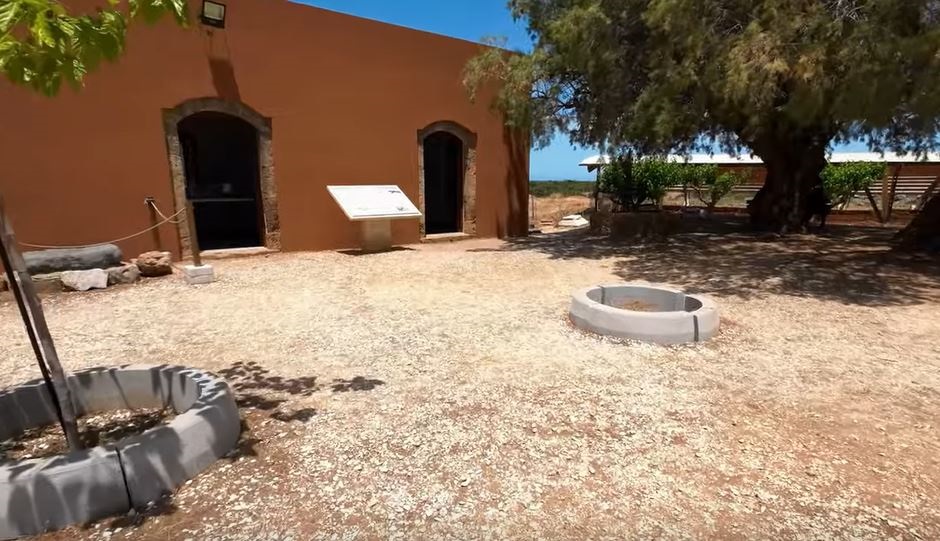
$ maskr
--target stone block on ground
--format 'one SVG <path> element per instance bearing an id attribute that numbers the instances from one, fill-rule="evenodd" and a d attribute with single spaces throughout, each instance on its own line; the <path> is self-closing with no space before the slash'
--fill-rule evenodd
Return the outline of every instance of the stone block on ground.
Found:
<path id="1" fill-rule="evenodd" d="M 110 244 L 81 248 L 52 249 L 23 252 L 23 256 L 28 271 L 31 275 L 52 273 L 70 270 L 82 270 L 113 267 L 121 264 L 122 252 L 116 245 Z"/>
<path id="2" fill-rule="evenodd" d="M 215 281 L 215 276 L 213 266 L 206 264 L 200 266 L 190 265 L 183 266 L 183 272 L 186 282 L 191 285 L 211 283 Z"/>
<path id="3" fill-rule="evenodd" d="M 92 269 L 88 270 L 66 271 L 61 273 L 61 282 L 65 289 L 75 291 L 86 291 L 92 289 L 102 289 L 108 287 L 108 273 L 102 269 Z"/>
<path id="4" fill-rule="evenodd" d="M 172 274 L 171 257 L 169 252 L 151 251 L 140 255 L 134 262 L 139 269 L 141 276 L 148 277 L 157 277 Z"/>
<path id="5" fill-rule="evenodd" d="M 37 293 L 45 293 L 63 291 L 63 286 L 61 279 L 61 272 L 46 274 L 37 274 L 31 276 L 34 287 Z M 0 291 L 6 291 L 10 290 L 10 284 L 5 273 L 0 278 Z"/>
<path id="6" fill-rule="evenodd" d="M 125 284 L 131 284 L 136 282 L 140 277 L 141 273 L 137 265 L 133 264 L 129 264 L 106 269 L 108 276 L 108 285 Z"/>
<path id="7" fill-rule="evenodd" d="M 39 293 L 61 292 L 64 288 L 61 278 L 62 273 L 58 272 L 54 273 L 33 275 L 32 280 L 34 285 L 34 289 Z"/>

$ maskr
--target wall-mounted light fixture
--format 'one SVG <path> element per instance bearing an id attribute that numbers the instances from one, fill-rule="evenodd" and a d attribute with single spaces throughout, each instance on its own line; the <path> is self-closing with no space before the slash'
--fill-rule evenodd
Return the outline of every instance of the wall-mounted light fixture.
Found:
<path id="1" fill-rule="evenodd" d="M 201 15 L 201 20 L 203 24 L 219 28 L 225 28 L 226 5 L 224 4 L 210 0 L 203 0 Z"/>

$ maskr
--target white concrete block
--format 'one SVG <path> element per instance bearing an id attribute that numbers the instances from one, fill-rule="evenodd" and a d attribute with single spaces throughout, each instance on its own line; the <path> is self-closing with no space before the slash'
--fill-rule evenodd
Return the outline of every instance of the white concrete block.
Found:
<path id="1" fill-rule="evenodd" d="M 200 266 L 190 265 L 185 265 L 183 268 L 183 274 L 187 283 L 191 285 L 206 284 L 214 282 L 215 280 L 214 268 L 211 265 L 205 264 Z"/>
<path id="2" fill-rule="evenodd" d="M 66 289 L 76 291 L 86 291 L 92 289 L 102 289 L 108 287 L 108 273 L 102 269 L 91 269 L 89 270 L 65 271 L 61 273 L 61 279 L 62 283 Z"/>

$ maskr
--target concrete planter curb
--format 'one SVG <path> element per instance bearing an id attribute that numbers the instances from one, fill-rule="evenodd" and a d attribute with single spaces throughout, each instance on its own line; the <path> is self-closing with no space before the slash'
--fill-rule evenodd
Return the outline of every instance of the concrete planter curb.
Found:
<path id="1" fill-rule="evenodd" d="M 569 313 L 571 320 L 576 327 L 598 334 L 666 345 L 705 341 L 717 334 L 719 326 L 719 315 L 716 304 L 706 296 L 690 295 L 670 287 L 639 282 L 595 286 L 576 291 L 573 295 Z M 628 301 L 638 301 L 653 307 L 653 311 L 637 311 L 617 307 Z"/>
<path id="2" fill-rule="evenodd" d="M 233 393 L 226 382 L 204 371 L 172 366 L 129 366 L 95 369 L 70 375 L 69 382 L 78 415 L 122 409 L 171 407 L 179 414 L 168 425 L 156 427 L 116 443 L 45 459 L 33 459 L 0 464 L 0 538 L 7 539 L 36 534 L 127 512 L 134 507 L 142 507 L 179 487 L 232 449 L 240 436 L 240 420 Z M 10 438 L 27 429 L 53 423 L 56 419 L 52 403 L 42 381 L 24 384 L 0 393 L 0 439 Z"/>

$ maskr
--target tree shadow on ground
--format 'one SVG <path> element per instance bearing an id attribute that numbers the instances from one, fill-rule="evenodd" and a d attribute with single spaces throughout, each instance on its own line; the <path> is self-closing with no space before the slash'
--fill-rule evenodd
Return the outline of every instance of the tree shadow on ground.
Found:
<path id="1" fill-rule="evenodd" d="M 891 239 L 896 230 L 874 227 L 832 226 L 823 234 L 779 237 L 749 232 L 741 220 L 725 219 L 719 221 L 691 219 L 683 221 L 683 231 L 662 242 L 618 241 L 582 230 L 510 240 L 499 251 L 529 250 L 543 253 L 554 259 L 614 259 L 613 272 L 624 280 L 641 280 L 674 284 L 690 291 L 722 296 L 759 297 L 770 294 L 805 296 L 851 304 L 882 306 L 914 304 L 940 299 L 940 262 L 925 257 L 894 251 Z"/>
<path id="2" fill-rule="evenodd" d="M 323 387 L 317 383 L 317 376 L 294 378 L 288 378 L 272 375 L 270 370 L 253 361 L 247 362 L 236 362 L 230 367 L 219 370 L 219 374 L 231 385 L 236 394 L 236 404 L 242 408 L 251 408 L 266 411 L 276 410 L 288 400 L 287 396 L 296 396 L 307 397 L 311 396 Z"/>
<path id="3" fill-rule="evenodd" d="M 270 370 L 253 361 L 235 363 L 230 367 L 219 370 L 219 374 L 231 385 L 236 394 L 236 402 L 240 408 L 250 408 L 270 412 L 269 417 L 282 422 L 298 421 L 304 423 L 318 414 L 315 408 L 306 407 L 287 411 L 283 406 L 294 397 L 309 397 L 325 388 L 318 380 L 318 376 L 310 376 L 295 378 L 289 378 L 273 375 Z M 335 379 L 330 385 L 331 392 L 368 391 L 386 383 L 382 380 L 357 376 L 350 379 Z"/>
<path id="4" fill-rule="evenodd" d="M 373 390 L 375 387 L 386 384 L 382 380 L 366 378 L 361 376 L 358 376 L 348 380 L 340 379 L 334 380 L 331 387 L 333 392 L 349 392 L 368 391 Z"/>

